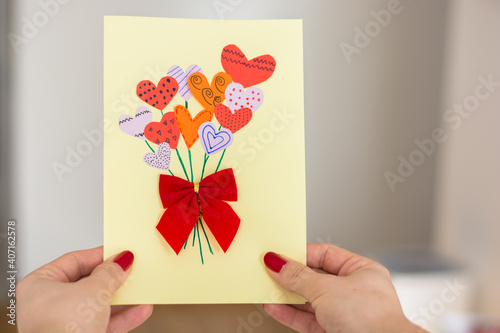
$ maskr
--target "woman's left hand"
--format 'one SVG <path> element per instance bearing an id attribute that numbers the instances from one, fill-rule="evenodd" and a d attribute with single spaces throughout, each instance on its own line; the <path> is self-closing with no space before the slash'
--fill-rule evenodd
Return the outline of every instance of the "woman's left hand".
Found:
<path id="1" fill-rule="evenodd" d="M 20 333 L 71 332 L 90 333 L 103 332 L 128 332 L 143 323 L 152 313 L 153 305 L 121 306 L 110 306 L 111 295 L 124 283 L 129 274 L 134 257 L 131 252 L 125 251 L 108 259 L 103 262 L 103 246 L 96 248 L 68 253 L 32 272 L 19 282 L 17 286 L 18 328 Z"/>

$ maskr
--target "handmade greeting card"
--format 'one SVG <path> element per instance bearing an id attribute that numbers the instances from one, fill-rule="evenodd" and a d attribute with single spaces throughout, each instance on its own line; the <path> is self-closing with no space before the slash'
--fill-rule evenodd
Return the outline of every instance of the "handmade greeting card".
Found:
<path id="1" fill-rule="evenodd" d="M 105 258 L 126 249 L 136 254 L 131 276 L 114 296 L 113 304 L 167 303 L 304 303 L 302 298 L 281 288 L 268 276 L 262 259 L 266 252 L 273 251 L 302 262 L 306 260 L 306 223 L 302 24 L 301 20 L 221 21 L 130 17 L 104 17 L 104 244 Z"/>

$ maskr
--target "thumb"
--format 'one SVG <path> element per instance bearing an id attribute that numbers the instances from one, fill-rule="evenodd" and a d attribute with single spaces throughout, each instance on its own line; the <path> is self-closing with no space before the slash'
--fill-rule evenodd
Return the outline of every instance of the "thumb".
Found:
<path id="1" fill-rule="evenodd" d="M 264 257 L 264 262 L 270 275 L 282 286 L 286 289 L 302 296 L 308 301 L 311 302 L 321 295 L 321 290 L 325 276 L 326 275 L 315 272 L 310 268 L 300 263 L 272 252 L 268 252 Z"/>
<path id="2" fill-rule="evenodd" d="M 123 284 L 130 273 L 131 269 L 130 268 L 134 260 L 134 256 L 132 252 L 128 251 L 124 251 L 116 255 L 111 257 L 96 267 L 86 280 L 86 283 L 90 283 L 92 287 L 96 288 L 102 292 L 105 291 L 111 294 L 113 293 Z"/>

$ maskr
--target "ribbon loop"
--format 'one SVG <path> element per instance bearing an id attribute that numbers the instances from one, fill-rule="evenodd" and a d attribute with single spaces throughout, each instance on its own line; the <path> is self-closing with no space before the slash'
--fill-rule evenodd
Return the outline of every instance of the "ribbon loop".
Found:
<path id="1" fill-rule="evenodd" d="M 224 169 L 214 174 L 210 175 L 203 179 L 200 183 L 200 195 L 204 196 L 209 195 L 220 200 L 227 201 L 237 201 L 237 189 L 233 171 L 232 169 Z"/>
<path id="2" fill-rule="evenodd" d="M 165 175 L 160 175 L 159 184 L 160 197 L 163 205 L 166 209 L 156 227 L 157 229 L 174 251 L 178 254 L 192 231 L 201 212 L 207 225 L 224 252 L 230 247 L 239 227 L 240 219 L 228 203 L 223 201 L 237 201 L 237 189 L 233 169 L 225 169 L 204 178 L 199 184 L 187 181 L 175 176 Z"/>

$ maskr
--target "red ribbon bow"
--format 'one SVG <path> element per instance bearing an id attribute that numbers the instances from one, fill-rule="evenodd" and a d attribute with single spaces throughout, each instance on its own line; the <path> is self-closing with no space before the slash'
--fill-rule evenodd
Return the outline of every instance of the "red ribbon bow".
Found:
<path id="1" fill-rule="evenodd" d="M 156 228 L 176 253 L 179 253 L 194 227 L 198 218 L 202 213 L 203 219 L 224 252 L 226 252 L 233 240 L 239 227 L 240 219 L 228 203 L 223 201 L 237 201 L 237 190 L 233 169 L 225 169 L 204 178 L 198 185 L 175 176 L 165 175 L 160 175 L 159 184 L 159 192 L 163 207 L 167 209 L 163 214 Z"/>

